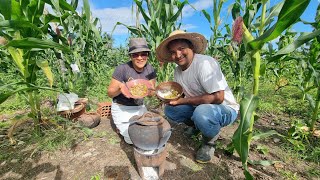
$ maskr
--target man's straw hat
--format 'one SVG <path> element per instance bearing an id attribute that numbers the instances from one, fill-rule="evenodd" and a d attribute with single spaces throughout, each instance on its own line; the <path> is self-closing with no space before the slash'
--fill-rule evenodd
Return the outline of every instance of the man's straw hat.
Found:
<path id="1" fill-rule="evenodd" d="M 171 33 L 170 33 L 169 37 L 162 41 L 158 47 L 156 49 L 156 54 L 159 61 L 172 61 L 171 58 L 171 54 L 168 49 L 168 47 L 167 47 L 169 42 L 176 39 L 186 39 L 190 41 L 193 45 L 194 49 L 194 53 L 198 53 L 199 54 L 204 53 L 205 50 L 207 46 L 207 42 L 206 38 L 202 35 L 198 33 L 188 33 L 184 31 L 180 30 L 176 30 Z"/>

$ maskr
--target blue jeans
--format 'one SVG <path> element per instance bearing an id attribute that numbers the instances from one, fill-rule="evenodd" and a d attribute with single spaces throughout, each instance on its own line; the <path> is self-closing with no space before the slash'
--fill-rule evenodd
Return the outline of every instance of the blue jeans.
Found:
<path id="1" fill-rule="evenodd" d="M 176 106 L 166 105 L 164 111 L 166 116 L 171 120 L 178 123 L 184 123 L 190 126 L 194 124 L 196 128 L 200 130 L 204 136 L 210 139 L 215 137 L 219 132 L 221 128 L 230 124 L 234 122 L 237 117 L 237 111 L 227 106 L 220 104 L 202 104 L 197 106 L 187 105 L 178 105 Z"/>

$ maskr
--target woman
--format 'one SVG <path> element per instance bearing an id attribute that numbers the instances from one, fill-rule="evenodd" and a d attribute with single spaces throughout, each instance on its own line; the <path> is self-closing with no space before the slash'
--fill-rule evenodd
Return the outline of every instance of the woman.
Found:
<path id="1" fill-rule="evenodd" d="M 155 87 L 156 79 L 156 73 L 154 69 L 151 65 L 147 63 L 150 50 L 145 39 L 143 38 L 131 38 L 129 44 L 129 54 L 131 61 L 124 64 L 119 65 L 115 70 L 112 77 L 108 90 L 108 96 L 113 99 L 111 110 L 113 120 L 116 126 L 119 130 L 121 135 L 123 136 L 126 143 L 133 144 L 128 134 L 129 120 L 132 116 L 137 115 L 142 116 L 147 110 L 143 103 L 143 99 L 134 99 L 129 97 L 123 89 L 128 87 L 126 87 L 125 82 L 136 79 L 142 79 L 149 80 L 153 87 Z"/>

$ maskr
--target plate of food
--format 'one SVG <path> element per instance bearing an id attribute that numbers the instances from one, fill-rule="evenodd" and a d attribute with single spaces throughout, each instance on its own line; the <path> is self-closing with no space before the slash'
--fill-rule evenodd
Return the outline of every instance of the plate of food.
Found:
<path id="1" fill-rule="evenodd" d="M 181 85 L 179 83 L 171 81 L 167 81 L 169 82 L 163 82 L 159 84 L 156 88 L 156 94 L 159 99 L 165 102 L 166 102 L 180 98 L 183 93 L 183 89 Z"/>
<path id="2" fill-rule="evenodd" d="M 127 88 L 125 88 L 123 89 L 124 93 L 128 94 L 130 97 L 131 98 L 138 99 L 143 98 L 149 95 L 150 88 L 151 89 L 152 89 L 152 85 L 149 80 L 141 79 L 137 79 L 126 82 L 125 84 Z"/>

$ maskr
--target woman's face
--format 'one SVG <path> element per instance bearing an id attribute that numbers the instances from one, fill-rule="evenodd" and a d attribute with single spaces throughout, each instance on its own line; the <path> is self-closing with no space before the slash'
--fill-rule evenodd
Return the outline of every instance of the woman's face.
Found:
<path id="1" fill-rule="evenodd" d="M 134 53 L 130 54 L 130 57 L 133 64 L 133 66 L 137 71 L 142 72 L 145 65 L 146 65 L 148 58 L 149 53 L 147 52 L 136 52 L 138 53 Z"/>

